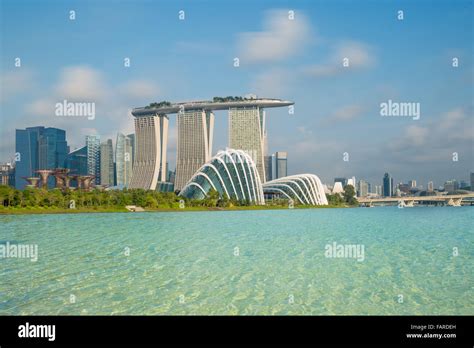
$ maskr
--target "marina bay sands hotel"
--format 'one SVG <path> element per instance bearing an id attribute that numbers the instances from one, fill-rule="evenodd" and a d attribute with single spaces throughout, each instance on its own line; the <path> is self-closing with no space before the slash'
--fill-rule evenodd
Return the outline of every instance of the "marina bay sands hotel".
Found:
<path id="1" fill-rule="evenodd" d="M 177 120 L 177 148 L 176 171 L 174 190 L 181 190 L 199 169 L 203 165 L 211 159 L 212 155 L 214 120 L 214 110 L 228 110 L 229 130 L 229 148 L 243 150 L 252 157 L 262 182 L 266 181 L 264 161 L 266 136 L 265 121 L 265 108 L 291 106 L 293 102 L 276 99 L 249 97 L 251 98 L 234 97 L 216 98 L 212 101 L 198 101 L 174 103 L 165 102 L 153 103 L 146 107 L 136 108 L 131 111 L 135 122 L 135 154 L 132 178 L 129 187 L 155 190 L 159 182 L 166 182 L 167 168 L 167 149 L 169 114 L 176 114 Z"/>

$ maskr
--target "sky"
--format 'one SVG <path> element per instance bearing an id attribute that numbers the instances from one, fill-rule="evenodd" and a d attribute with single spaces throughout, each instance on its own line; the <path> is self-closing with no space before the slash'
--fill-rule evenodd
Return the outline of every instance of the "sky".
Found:
<path id="1" fill-rule="evenodd" d="M 437 187 L 449 179 L 468 180 L 470 171 L 474 171 L 473 1 L 350 1 L 342 0 L 328 1 L 197 0 L 191 1 L 124 1 L 114 0 L 92 1 L 46 1 L 0 0 L 0 162 L 10 161 L 15 152 L 15 129 L 39 125 L 64 129 L 72 150 L 84 145 L 85 135 L 95 134 L 115 140 L 117 132 L 133 133 L 133 123 L 130 109 L 161 101 L 209 100 L 216 96 L 255 94 L 260 97 L 280 98 L 295 101 L 294 115 L 286 108 L 266 110 L 269 152 L 288 151 L 288 174 L 311 173 L 318 175 L 324 183 L 332 184 L 335 177 L 355 177 L 380 186 L 384 172 L 391 173 L 396 183 L 414 180 L 425 187 L 431 179 Z M 64 101 L 94 102 L 96 106 L 96 118 L 55 116 L 55 104 Z M 391 100 L 397 103 L 419 103 L 421 117 L 387 117 L 381 115 L 381 104 Z M 216 112 L 213 153 L 228 146 L 227 112 Z M 170 116 L 168 158 L 173 169 L 176 155 L 176 121 Z M 130 67 L 124 64 L 126 58 L 130 58 Z M 71 11 L 75 11 L 75 20 L 71 19 Z"/>

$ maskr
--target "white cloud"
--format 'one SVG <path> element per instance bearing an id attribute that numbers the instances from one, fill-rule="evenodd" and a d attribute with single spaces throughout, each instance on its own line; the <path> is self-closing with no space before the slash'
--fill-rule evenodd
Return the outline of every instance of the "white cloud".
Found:
<path id="1" fill-rule="evenodd" d="M 55 88 L 55 93 L 59 98 L 74 101 L 94 101 L 96 102 L 102 100 L 106 97 L 108 90 L 102 75 L 99 71 L 86 66 L 71 66 L 63 69 L 60 74 L 59 80 Z"/>
<path id="2" fill-rule="evenodd" d="M 373 48 L 369 45 L 365 43 L 354 41 L 343 41 L 333 46 L 331 55 L 326 63 L 316 64 L 302 68 L 302 72 L 308 75 L 315 77 L 321 77 L 332 76 L 357 69 L 367 68 L 374 65 L 376 63 L 376 59 Z M 348 60 L 348 66 L 345 68 L 343 64 L 346 57 Z"/>
<path id="3" fill-rule="evenodd" d="M 252 63 L 260 63 L 278 61 L 299 54 L 306 43 L 308 42 L 310 34 L 310 26 L 308 21 L 302 13 L 296 11 L 294 19 L 290 21 L 288 11 L 282 10 L 270 10 L 265 13 L 263 31 L 257 32 L 248 32 L 239 34 L 238 52 L 238 56 L 241 60 L 241 64 Z"/>
<path id="4" fill-rule="evenodd" d="M 283 69 L 279 68 L 275 68 L 256 75 L 255 79 L 251 87 L 254 92 L 259 96 L 276 97 L 283 97 L 288 88 L 290 83 L 292 79 L 292 75 L 287 71 Z"/>
<path id="5" fill-rule="evenodd" d="M 463 109 L 461 108 L 458 108 L 451 110 L 443 114 L 442 119 L 439 124 L 439 127 L 447 131 L 459 124 L 459 122 L 463 121 L 465 118 L 465 114 Z"/>
<path id="6" fill-rule="evenodd" d="M 375 58 L 372 52 L 372 48 L 367 44 L 361 42 L 353 41 L 347 41 L 339 43 L 336 47 L 333 57 L 333 61 L 342 63 L 344 58 L 349 58 L 349 67 L 356 68 L 366 67 L 371 65 L 375 63 Z"/>
<path id="7" fill-rule="evenodd" d="M 119 87 L 119 91 L 125 96 L 129 98 L 146 99 L 154 99 L 160 94 L 160 90 L 158 86 L 154 83 L 150 81 L 142 80 L 135 80 L 127 82 Z"/>
<path id="8" fill-rule="evenodd" d="M 354 119 L 360 115 L 365 109 L 363 106 L 356 104 L 352 104 L 354 105 L 348 105 L 340 108 L 335 111 L 328 119 L 328 120 L 337 121 L 348 121 Z"/>
<path id="9" fill-rule="evenodd" d="M 412 153 L 417 152 L 418 157 L 427 159 L 432 157 L 433 152 L 437 153 L 440 151 L 459 151 L 472 145 L 474 141 L 474 134 L 472 120 L 469 120 L 462 108 L 456 108 L 443 113 L 437 118 L 422 125 L 414 124 L 405 127 L 401 135 L 396 138 L 393 142 L 389 142 L 388 146 L 391 151 L 395 151 L 403 157 L 407 152 Z"/>
<path id="10" fill-rule="evenodd" d="M 26 109 L 27 112 L 33 115 L 40 116 L 50 116 L 54 115 L 55 111 L 55 107 L 56 101 L 52 100 L 53 99 L 41 98 L 43 99 L 38 99 L 29 104 L 27 104 Z"/>
<path id="11" fill-rule="evenodd" d="M 425 144 L 428 133 L 429 135 L 429 131 L 427 128 L 416 125 L 411 125 L 406 128 L 405 132 L 405 136 L 404 140 L 411 145 L 420 146 Z"/>

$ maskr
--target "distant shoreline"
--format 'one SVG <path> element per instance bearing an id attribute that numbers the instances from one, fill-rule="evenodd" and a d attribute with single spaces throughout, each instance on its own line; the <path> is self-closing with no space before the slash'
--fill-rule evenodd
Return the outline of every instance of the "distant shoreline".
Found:
<path id="1" fill-rule="evenodd" d="M 94 208 L 78 208 L 74 209 L 41 207 L 16 208 L 0 207 L 0 215 L 19 215 L 42 214 L 70 214 L 93 213 L 139 213 L 141 212 L 130 212 L 124 207 Z M 198 207 L 176 208 L 146 208 L 142 213 L 161 212 L 188 212 L 211 211 L 241 211 L 264 210 L 289 210 L 290 208 L 282 206 L 236 206 L 227 208 L 213 207 Z M 339 205 L 323 205 L 319 206 L 296 206 L 290 209 L 320 209 L 343 208 L 352 208 L 351 206 Z"/>

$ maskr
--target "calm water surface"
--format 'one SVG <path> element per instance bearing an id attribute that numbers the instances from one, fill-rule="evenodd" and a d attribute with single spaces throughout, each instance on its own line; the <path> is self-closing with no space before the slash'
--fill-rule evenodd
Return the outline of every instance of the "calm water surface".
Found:
<path id="1" fill-rule="evenodd" d="M 400 209 L 393 207 L 378 208 L 285 210 L 221 212 L 133 213 L 0 216 L 0 242 L 38 244 L 39 254 L 37 263 L 27 259 L 0 258 L 0 314 L 12 315 L 81 314 L 151 315 L 168 314 L 294 314 L 298 315 L 365 314 L 474 314 L 474 209 L 470 207 L 420 207 Z M 341 244 L 364 244 L 365 260 L 360 262 L 352 258 L 325 258 L 325 246 L 334 242 Z M 457 248 L 459 256 L 453 256 L 453 248 Z"/>

